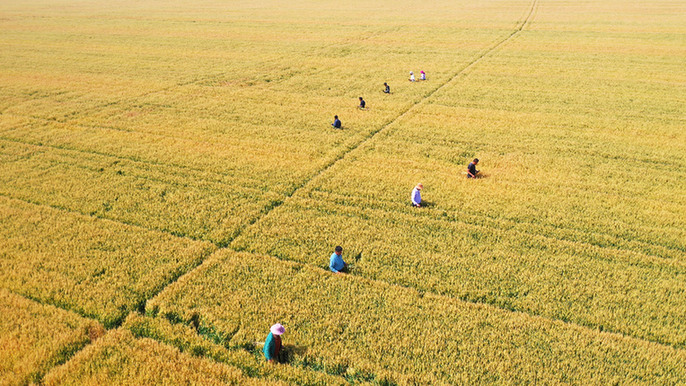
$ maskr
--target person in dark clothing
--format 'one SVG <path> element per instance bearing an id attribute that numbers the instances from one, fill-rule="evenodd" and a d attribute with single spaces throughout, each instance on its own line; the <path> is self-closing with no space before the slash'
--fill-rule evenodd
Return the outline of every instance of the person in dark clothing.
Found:
<path id="1" fill-rule="evenodd" d="M 390 89 L 389 85 L 387 85 L 386 81 L 384 84 L 385 88 L 384 93 L 390 94 Z"/>
<path id="2" fill-rule="evenodd" d="M 468 170 L 467 177 L 470 178 L 476 178 L 480 171 L 476 170 L 476 165 L 478 164 L 479 160 L 480 159 L 475 158 L 468 166 Z"/>
<path id="3" fill-rule="evenodd" d="M 332 124 L 333 127 L 339 129 L 341 128 L 341 122 L 338 117 L 339 116 L 335 115 L 334 120 L 334 122 Z"/>
<path id="4" fill-rule="evenodd" d="M 360 105 L 359 103 L 359 108 L 361 109 L 365 109 L 366 103 L 362 97 L 359 97 Z"/>

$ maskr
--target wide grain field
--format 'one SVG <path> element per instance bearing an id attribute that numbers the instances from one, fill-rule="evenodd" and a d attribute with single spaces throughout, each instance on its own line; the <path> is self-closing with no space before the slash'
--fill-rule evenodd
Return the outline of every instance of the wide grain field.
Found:
<path id="1" fill-rule="evenodd" d="M 0 384 L 269 384 L 327 385 L 560 384 L 686 384 L 686 3 L 682 0 L 438 0 L 426 3 L 404 0 L 116 0 L 0 0 Z M 261 350 L 271 325 L 285 325 L 280 363 L 267 363 Z M 331 273 L 328 260 L 337 245 L 342 245 L 347 274 Z M 423 182 L 421 208 L 410 205 L 410 191 Z M 481 178 L 467 178 L 467 164 L 478 157 Z M 342 120 L 342 130 L 331 127 L 335 114 Z"/>

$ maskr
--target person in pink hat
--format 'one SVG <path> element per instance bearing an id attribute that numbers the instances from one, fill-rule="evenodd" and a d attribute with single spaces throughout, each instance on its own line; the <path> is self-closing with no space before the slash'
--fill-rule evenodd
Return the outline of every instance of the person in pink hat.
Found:
<path id="1" fill-rule="evenodd" d="M 278 323 L 271 326 L 269 335 L 267 336 L 263 350 L 265 357 L 268 362 L 273 363 L 275 360 L 278 361 L 278 357 L 282 346 L 281 334 L 282 336 L 285 332 L 285 327 Z"/>
<path id="2" fill-rule="evenodd" d="M 424 71 L 420 71 L 420 80 L 425 81 L 426 79 L 426 75 Z"/>

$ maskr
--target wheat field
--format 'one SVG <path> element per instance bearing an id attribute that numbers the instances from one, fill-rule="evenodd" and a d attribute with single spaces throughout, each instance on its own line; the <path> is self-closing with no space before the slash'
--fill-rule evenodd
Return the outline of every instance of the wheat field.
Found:
<path id="1" fill-rule="evenodd" d="M 0 310 L 0 384 L 382 384 L 685 384 L 686 378 L 686 3 L 680 0 L 523 0 L 351 1 L 123 0 L 9 0 L 0 2 Z M 282 364 L 266 364 L 260 347 L 274 322 L 286 326 Z M 345 276 L 329 272 L 329 256 L 339 244 L 349 268 Z M 467 163 L 478 157 L 482 178 L 466 179 Z M 422 208 L 410 206 L 410 191 L 422 182 Z M 409 74 L 424 70 L 427 80 L 408 82 Z M 335 114 L 343 121 L 341 131 L 330 127 Z M 368 108 L 358 109 L 358 97 L 365 98 Z"/>

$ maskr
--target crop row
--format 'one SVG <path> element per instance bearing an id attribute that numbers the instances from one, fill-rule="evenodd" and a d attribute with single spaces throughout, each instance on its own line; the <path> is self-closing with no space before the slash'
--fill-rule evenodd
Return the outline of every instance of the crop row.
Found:
<path id="1" fill-rule="evenodd" d="M 346 249 L 344 257 L 352 266 L 352 274 L 472 301 L 489 303 L 508 309 L 513 309 L 682 346 L 686 343 L 684 334 L 685 294 L 679 289 L 685 273 L 684 261 L 666 261 L 633 253 L 547 237 L 522 231 L 501 229 L 444 218 L 432 218 L 406 212 L 341 206 L 318 199 L 293 199 L 273 212 L 256 227 L 251 228 L 231 245 L 236 248 L 275 256 L 326 268 L 333 245 L 343 245 Z"/>
<path id="2" fill-rule="evenodd" d="M 346 384 L 344 379 L 312 369 L 269 365 L 261 358 L 242 348 L 228 349 L 198 335 L 190 326 L 169 323 L 166 319 L 144 317 L 134 312 L 126 320 L 121 328 L 106 332 L 100 323 L 53 306 L 41 304 L 0 288 L 0 310 L 3 316 L 0 327 L 0 384 L 25 384 L 37 382 L 47 384 L 158 383 L 247 384 L 280 384 L 291 383 L 319 385 Z"/>
<path id="3" fill-rule="evenodd" d="M 434 382 L 463 383 L 491 381 L 510 382 L 527 379 L 545 382 L 578 382 L 591 380 L 601 383 L 619 379 L 668 382 L 683 380 L 685 375 L 680 364 L 684 359 L 684 351 L 631 338 L 481 305 L 476 305 L 403 287 L 352 277 L 337 276 L 318 268 L 259 255 L 220 251 L 191 274 L 183 277 L 145 305 L 150 314 L 197 324 L 200 331 L 229 346 L 248 344 L 262 338 L 271 323 L 280 322 L 287 326 L 286 343 L 303 348 L 290 363 L 318 363 L 322 366 L 344 368 L 346 372 L 374 374 L 388 368 L 396 373 L 400 382 Z"/>
<path id="4" fill-rule="evenodd" d="M 686 204 L 684 192 L 683 114 L 677 114 L 676 85 L 684 72 L 669 72 L 681 58 L 670 40 L 664 42 L 665 54 L 659 61 L 643 60 L 642 52 L 654 51 L 635 34 L 623 32 L 617 52 L 599 55 L 603 48 L 579 31 L 551 32 L 537 20 L 512 39 L 321 175 L 247 230 L 230 246 L 242 250 L 324 267 L 334 245 L 343 245 L 354 275 L 463 299 L 617 332 L 680 347 L 685 346 L 686 293 L 680 288 L 685 274 Z M 463 176 L 468 161 L 480 157 L 484 178 L 473 182 Z M 409 207 L 409 192 L 417 182 L 424 182 L 423 209 Z M 652 70 L 662 71 L 660 79 L 640 78 L 638 72 Z M 646 28 L 662 28 L 648 23 Z"/>
<path id="5" fill-rule="evenodd" d="M 0 289 L 0 354 L 0 384 L 26 384 L 37 381 L 52 367 L 68 359 L 71 354 L 104 334 L 104 330 L 100 324 L 49 305 L 42 305 L 12 293 L 4 289 Z"/>
<path id="6" fill-rule="evenodd" d="M 264 182 L 246 180 L 235 177 L 136 162 L 107 156 L 0 141 L 0 154 L 8 160 L 0 165 L 0 194 L 11 197 L 96 216 L 185 236 L 221 243 L 230 238 L 239 228 L 258 215 L 273 202 L 282 198 L 277 183 L 271 187 L 275 192 L 264 186 Z"/>
<path id="7" fill-rule="evenodd" d="M 177 320 L 172 322 L 165 318 L 144 316 L 137 313 L 131 313 L 122 326 L 132 332 L 137 338 L 149 338 L 177 348 L 182 352 L 210 359 L 239 368 L 248 376 L 273 382 L 283 381 L 292 384 L 325 385 L 339 385 L 346 384 L 350 381 L 357 381 L 364 380 L 361 374 L 346 373 L 333 375 L 336 369 L 328 369 L 317 367 L 312 364 L 304 366 L 285 365 L 273 365 L 266 362 L 261 351 L 263 339 L 237 346 L 226 345 L 217 341 L 216 337 L 207 331 L 199 330 L 200 326 L 192 322 L 190 326 Z M 291 357 L 303 349 L 286 342 L 284 348 L 285 358 Z"/>
<path id="8" fill-rule="evenodd" d="M 162 232 L 150 231 L 127 225 L 6 198 L 0 197 L 0 266 L 0 286 L 27 297 L 75 311 L 80 314 L 96 318 L 108 327 L 115 325 L 168 283 L 195 266 L 215 248 L 211 244 L 173 236 Z"/>
<path id="9" fill-rule="evenodd" d="M 44 377 L 43 383 L 47 385 L 76 384 L 98 385 L 105 384 L 193 384 L 222 385 L 231 384 L 240 385 L 267 384 L 244 376 L 241 370 L 230 366 L 181 353 L 176 349 L 147 338 L 137 339 L 127 329 L 117 329 L 109 332 L 93 344 L 88 346 L 79 352 L 67 363 L 54 369 Z"/>

